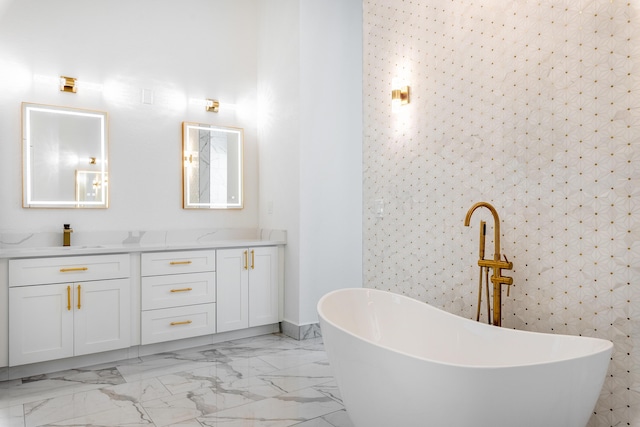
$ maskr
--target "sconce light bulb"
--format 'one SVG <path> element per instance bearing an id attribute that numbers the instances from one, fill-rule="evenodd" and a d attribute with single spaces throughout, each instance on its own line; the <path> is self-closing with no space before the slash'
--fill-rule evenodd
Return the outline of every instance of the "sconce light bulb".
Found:
<path id="1" fill-rule="evenodd" d="M 392 98 L 391 109 L 392 107 L 392 112 L 396 113 L 397 112 L 398 112 L 401 106 L 401 102 L 399 98 L 398 99 Z"/>

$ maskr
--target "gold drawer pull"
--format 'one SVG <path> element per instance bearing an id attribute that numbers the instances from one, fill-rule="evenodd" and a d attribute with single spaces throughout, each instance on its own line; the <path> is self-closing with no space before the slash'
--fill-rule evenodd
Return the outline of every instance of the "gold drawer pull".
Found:
<path id="1" fill-rule="evenodd" d="M 188 287 L 190 288 L 173 289 L 170 290 L 171 293 L 180 292 L 185 292 L 192 291 L 192 288 Z"/>
<path id="2" fill-rule="evenodd" d="M 245 250 L 243 254 L 244 254 L 244 267 L 243 265 L 244 270 L 248 270 L 248 251 Z"/>
<path id="3" fill-rule="evenodd" d="M 62 273 L 68 272 L 87 271 L 88 269 L 88 267 L 74 267 L 70 268 L 61 268 L 60 271 Z"/>
<path id="4" fill-rule="evenodd" d="M 78 285 L 77 288 L 78 299 L 78 303 L 77 308 L 80 309 L 81 309 L 81 285 Z"/>
<path id="5" fill-rule="evenodd" d="M 192 261 L 188 260 L 186 261 L 172 261 L 171 260 L 170 265 L 188 265 L 192 263 Z"/>
<path id="6" fill-rule="evenodd" d="M 187 320 L 185 321 L 171 322 L 170 324 L 171 326 L 182 325 L 187 325 L 192 323 L 192 321 L 191 320 Z"/>
<path id="7" fill-rule="evenodd" d="M 253 250 L 251 250 L 251 269 L 255 269 L 255 251 Z"/>
<path id="8" fill-rule="evenodd" d="M 71 286 L 67 286 L 67 307 L 68 311 L 71 311 Z"/>

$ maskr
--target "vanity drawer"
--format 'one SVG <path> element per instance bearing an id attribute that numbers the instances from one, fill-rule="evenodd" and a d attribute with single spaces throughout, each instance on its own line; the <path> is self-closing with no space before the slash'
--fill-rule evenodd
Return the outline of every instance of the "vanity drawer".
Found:
<path id="1" fill-rule="evenodd" d="M 36 258 L 9 260 L 9 287 L 18 286 L 42 284 L 78 282 L 122 278 L 130 277 L 130 254 L 115 254 L 109 255 Z"/>
<path id="2" fill-rule="evenodd" d="M 179 251 L 167 252 L 143 253 L 141 257 L 141 272 L 142 276 L 147 276 L 186 273 L 192 273 L 210 271 L 215 271 L 215 250 L 204 250 L 202 251 Z"/>
<path id="3" fill-rule="evenodd" d="M 215 334 L 215 303 L 188 306 L 146 311 L 142 312 L 141 321 L 141 345 L 149 344 L 211 334 Z"/>
<path id="4" fill-rule="evenodd" d="M 158 276 L 142 277 L 142 310 L 156 309 L 215 302 L 215 273 L 211 272 L 205 272 L 203 273 L 198 273 Z"/>

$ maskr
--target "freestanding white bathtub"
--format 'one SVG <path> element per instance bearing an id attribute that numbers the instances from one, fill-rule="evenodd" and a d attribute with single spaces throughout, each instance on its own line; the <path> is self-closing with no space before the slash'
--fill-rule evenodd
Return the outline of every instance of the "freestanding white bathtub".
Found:
<path id="1" fill-rule="evenodd" d="M 583 427 L 587 424 L 600 393 L 612 353 L 612 342 L 600 339 L 519 331 L 491 326 L 457 316 L 407 297 L 379 290 L 358 288 L 334 291 L 322 297 L 317 306 L 325 347 L 348 414 L 356 427 Z"/>

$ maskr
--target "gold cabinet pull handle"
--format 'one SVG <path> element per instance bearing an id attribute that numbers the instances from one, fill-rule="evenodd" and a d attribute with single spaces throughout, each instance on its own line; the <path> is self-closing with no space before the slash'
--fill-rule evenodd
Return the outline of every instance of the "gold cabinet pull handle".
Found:
<path id="1" fill-rule="evenodd" d="M 67 286 L 67 307 L 68 311 L 71 311 L 71 286 Z"/>
<path id="2" fill-rule="evenodd" d="M 183 325 L 187 325 L 192 323 L 192 321 L 190 320 L 185 320 L 187 321 L 182 321 L 172 322 L 171 321 L 170 326 Z"/>
<path id="3" fill-rule="evenodd" d="M 173 289 L 170 290 L 171 293 L 181 292 L 185 292 L 192 291 L 192 288 L 188 287 L 190 288 Z"/>
<path id="4" fill-rule="evenodd" d="M 69 268 L 61 268 L 60 271 L 62 273 L 68 272 L 87 271 L 88 269 L 88 267 L 73 267 Z"/>
<path id="5" fill-rule="evenodd" d="M 248 252 L 246 249 L 244 252 L 244 269 L 247 270 L 248 270 Z"/>
<path id="6" fill-rule="evenodd" d="M 192 263 L 192 261 L 191 260 L 188 260 L 184 261 L 172 261 L 171 260 L 170 265 L 188 265 Z"/>
<path id="7" fill-rule="evenodd" d="M 251 269 L 255 269 L 255 251 L 253 250 L 251 250 Z"/>
<path id="8" fill-rule="evenodd" d="M 77 308 L 80 309 L 81 309 L 81 285 L 78 285 L 77 288 L 78 299 L 78 303 Z"/>

